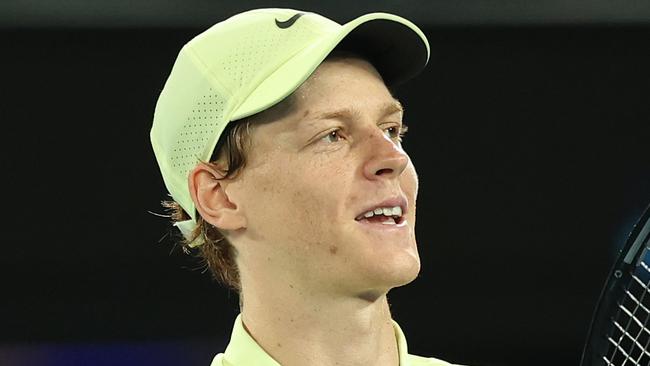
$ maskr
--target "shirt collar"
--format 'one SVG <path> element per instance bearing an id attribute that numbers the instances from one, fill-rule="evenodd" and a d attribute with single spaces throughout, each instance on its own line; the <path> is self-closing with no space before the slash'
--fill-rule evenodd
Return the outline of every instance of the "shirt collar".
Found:
<path id="1" fill-rule="evenodd" d="M 224 358 L 227 364 L 236 366 L 243 365 L 270 366 L 282 366 L 263 350 L 244 328 L 241 313 L 236 318 L 233 328 L 230 341 L 224 353 Z M 394 330 L 398 348 L 399 362 L 399 366 L 408 366 L 408 351 L 406 339 L 399 325 L 391 319 Z"/>

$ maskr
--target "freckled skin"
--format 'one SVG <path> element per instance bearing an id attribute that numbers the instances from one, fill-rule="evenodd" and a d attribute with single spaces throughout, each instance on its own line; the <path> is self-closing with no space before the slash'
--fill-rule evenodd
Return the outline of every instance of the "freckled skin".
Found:
<path id="1" fill-rule="evenodd" d="M 246 218 L 246 227 L 229 237 L 239 251 L 238 264 L 241 268 L 243 281 L 265 281 L 270 285 L 291 283 L 296 290 L 338 296 L 354 296 L 365 299 L 379 296 L 394 287 L 406 284 L 417 276 L 420 266 L 414 232 L 416 199 L 418 184 L 415 169 L 399 143 L 387 136 L 382 123 L 401 121 L 401 112 L 386 116 L 379 113 L 379 106 L 394 100 L 374 68 L 366 62 L 358 59 L 342 59 L 323 63 L 309 80 L 296 92 L 298 102 L 294 111 L 285 118 L 255 127 L 252 131 L 251 148 L 247 165 L 228 188 L 228 193 Z M 404 235 L 387 235 L 363 230 L 355 218 L 370 204 L 380 202 L 397 194 L 407 197 L 409 211 L 407 215 L 408 229 Z M 345 121 L 331 120 L 317 121 L 312 129 L 301 129 L 302 125 L 321 112 L 344 107 L 360 111 L 354 119 Z M 318 137 L 310 144 L 309 139 L 333 127 L 341 127 L 346 135 L 344 140 L 331 143 Z M 373 177 L 368 170 L 378 172 Z"/>

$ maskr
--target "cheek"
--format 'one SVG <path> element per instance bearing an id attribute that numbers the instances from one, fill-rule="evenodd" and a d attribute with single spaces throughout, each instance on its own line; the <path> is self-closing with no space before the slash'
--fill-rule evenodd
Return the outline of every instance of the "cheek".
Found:
<path id="1" fill-rule="evenodd" d="M 322 159 L 316 159 L 309 161 L 301 161 L 297 159 L 291 163 L 291 171 L 285 172 L 284 176 L 278 179 L 277 185 L 284 192 L 283 196 L 286 200 L 285 204 L 295 212 L 296 218 L 306 230 L 311 229 L 315 231 L 323 230 L 329 221 L 336 218 L 340 203 L 346 193 L 342 189 L 347 189 L 341 168 L 335 165 L 329 164 Z"/>
<path id="2" fill-rule="evenodd" d="M 400 179 L 402 188 L 409 199 L 413 203 L 415 203 L 417 196 L 419 187 L 419 183 L 417 173 L 414 166 L 410 160 L 407 166 L 402 174 Z"/>
<path id="3" fill-rule="evenodd" d="M 331 183 L 337 181 L 335 175 L 340 173 L 326 168 L 324 162 L 315 161 L 308 164 L 290 156 L 269 154 L 265 163 L 254 166 L 241 176 L 243 189 L 239 193 L 247 219 L 249 229 L 272 240 L 304 242 L 326 230 L 328 226 L 327 219 L 333 213 L 337 189 Z"/>

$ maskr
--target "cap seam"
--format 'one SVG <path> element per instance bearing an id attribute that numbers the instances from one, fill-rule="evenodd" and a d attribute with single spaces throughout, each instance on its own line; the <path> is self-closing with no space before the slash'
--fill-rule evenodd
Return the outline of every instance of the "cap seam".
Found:
<path id="1" fill-rule="evenodd" d="M 206 64 L 193 48 L 191 44 L 186 44 L 186 52 L 190 60 L 201 74 L 206 77 L 210 85 L 219 89 L 218 94 L 223 94 L 220 92 L 226 92 L 229 96 L 229 98 L 223 98 L 227 100 L 234 96 L 231 90 L 225 87 L 214 74 L 212 74 Z M 196 208 L 196 206 L 191 198 L 190 198 L 189 202 L 192 206 L 190 211 L 194 212 L 187 212 L 190 216 L 193 222 L 196 222 L 198 215 Z M 226 108 L 225 112 L 222 116 L 222 123 L 224 119 L 228 124 L 230 115 L 232 114 L 233 108 Z M 201 153 L 201 155 L 205 155 L 207 150 L 207 146 Z M 209 155 L 208 157 L 199 156 L 198 158 L 209 159 Z M 210 141 L 213 150 L 214 148 L 212 144 L 217 142 Z M 188 187 L 187 194 L 190 196 Z M 187 176 L 185 178 L 187 181 Z"/>
<path id="2" fill-rule="evenodd" d="M 233 94 L 232 91 L 225 87 L 213 73 L 209 71 L 207 65 L 193 48 L 191 44 L 188 44 L 186 47 L 191 61 L 193 62 L 202 75 L 206 76 L 210 82 L 211 85 L 215 85 L 217 87 L 222 91 L 227 92 L 229 96 L 234 96 L 234 92 Z"/>

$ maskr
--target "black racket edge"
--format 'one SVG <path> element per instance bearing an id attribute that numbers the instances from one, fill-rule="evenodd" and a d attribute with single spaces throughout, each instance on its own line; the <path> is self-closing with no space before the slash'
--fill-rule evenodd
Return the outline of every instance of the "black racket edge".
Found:
<path id="1" fill-rule="evenodd" d="M 580 366 L 605 366 L 606 364 L 602 357 L 608 342 L 604 336 L 611 328 L 612 311 L 613 307 L 619 308 L 617 302 L 621 296 L 627 282 L 631 280 L 631 268 L 635 268 L 640 257 L 644 253 L 650 230 L 650 205 L 648 205 L 628 236 L 624 245 L 618 253 L 616 261 L 611 270 L 601 291 L 598 302 L 592 317 L 581 360 Z"/>

